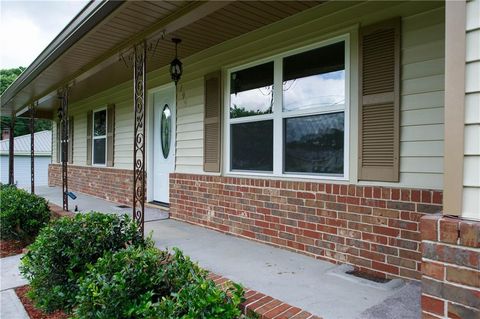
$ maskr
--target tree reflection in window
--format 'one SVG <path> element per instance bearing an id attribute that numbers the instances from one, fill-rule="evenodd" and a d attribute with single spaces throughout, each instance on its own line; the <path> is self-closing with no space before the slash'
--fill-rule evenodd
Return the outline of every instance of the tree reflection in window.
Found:
<path id="1" fill-rule="evenodd" d="M 343 174 L 344 164 L 344 112 L 332 113 L 300 117 L 288 118 L 284 120 L 284 143 L 285 161 L 284 168 L 285 172 L 312 173 L 339 174 Z"/>
<path id="2" fill-rule="evenodd" d="M 263 64 L 231 73 L 230 86 L 230 118 L 238 118 L 257 115 L 268 114 L 272 113 L 273 107 L 273 62 Z"/>

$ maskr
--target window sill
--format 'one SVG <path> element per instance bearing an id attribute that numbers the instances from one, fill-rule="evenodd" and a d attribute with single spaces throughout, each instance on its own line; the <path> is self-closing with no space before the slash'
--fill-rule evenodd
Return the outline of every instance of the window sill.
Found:
<path id="1" fill-rule="evenodd" d="M 246 177 L 259 178 L 272 180 L 295 181 L 318 182 L 324 181 L 327 182 L 335 181 L 349 183 L 349 178 L 344 176 L 315 175 L 291 174 L 275 175 L 267 173 L 253 172 L 233 172 L 227 172 L 222 175 L 226 177 L 231 177 L 248 178 Z"/>

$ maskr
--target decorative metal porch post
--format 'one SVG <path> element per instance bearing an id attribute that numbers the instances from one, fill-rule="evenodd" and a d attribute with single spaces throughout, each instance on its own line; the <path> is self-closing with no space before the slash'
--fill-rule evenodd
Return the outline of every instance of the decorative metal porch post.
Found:
<path id="1" fill-rule="evenodd" d="M 35 106 L 36 105 L 32 104 L 29 106 L 30 112 L 30 122 L 31 146 L 30 151 L 31 149 L 31 194 L 35 194 L 35 171 L 34 169 L 35 163 L 34 152 L 35 154 L 34 143 L 34 136 L 35 130 L 34 126 L 35 122 Z"/>
<path id="2" fill-rule="evenodd" d="M 59 97 L 61 101 L 61 152 L 62 174 L 62 187 L 63 209 L 64 211 L 68 211 L 68 167 L 67 165 L 68 157 L 68 100 L 69 88 L 65 86 L 65 88 L 61 90 Z"/>
<path id="3" fill-rule="evenodd" d="M 11 119 L 9 131 L 9 176 L 8 181 L 9 185 L 14 185 L 15 181 L 14 180 L 14 133 L 15 121 L 16 119 L 14 113 L 11 117 Z"/>
<path id="4" fill-rule="evenodd" d="M 134 78 L 134 133 L 133 170 L 134 175 L 133 186 L 133 218 L 139 225 L 139 231 L 144 237 L 144 219 L 145 197 L 145 132 L 146 82 L 146 41 L 141 41 L 134 46 L 134 56 L 133 60 Z"/>

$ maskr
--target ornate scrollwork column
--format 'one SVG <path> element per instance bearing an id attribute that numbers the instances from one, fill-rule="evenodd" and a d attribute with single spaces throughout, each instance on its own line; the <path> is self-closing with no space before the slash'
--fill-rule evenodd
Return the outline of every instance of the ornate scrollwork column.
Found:
<path id="1" fill-rule="evenodd" d="M 134 70 L 134 129 L 133 170 L 134 175 L 133 188 L 133 220 L 139 224 L 139 231 L 144 236 L 144 221 L 145 199 L 145 119 L 146 97 L 146 41 L 141 41 L 134 46 L 133 68 Z"/>
<path id="2" fill-rule="evenodd" d="M 35 107 L 37 103 L 38 102 L 36 102 L 29 105 L 30 117 L 30 125 L 31 143 L 30 147 L 31 153 L 30 155 L 31 159 L 31 194 L 35 194 L 35 145 L 34 140 L 35 126 Z"/>
<path id="3" fill-rule="evenodd" d="M 12 114 L 11 119 L 9 130 L 9 174 L 8 181 L 9 185 L 13 185 L 15 184 L 14 175 L 14 134 L 15 122 L 16 118 L 15 114 Z"/>
<path id="4" fill-rule="evenodd" d="M 62 187 L 63 209 L 64 211 L 68 211 L 68 164 L 67 166 L 68 158 L 68 120 L 68 102 L 69 88 L 68 86 L 59 91 L 59 98 L 61 102 L 61 106 L 59 114 L 60 118 L 61 130 L 61 153 L 62 175 Z"/>

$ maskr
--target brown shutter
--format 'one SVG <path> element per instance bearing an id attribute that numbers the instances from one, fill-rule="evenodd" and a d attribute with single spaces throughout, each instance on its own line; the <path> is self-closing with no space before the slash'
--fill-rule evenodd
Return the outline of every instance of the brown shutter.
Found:
<path id="1" fill-rule="evenodd" d="M 220 172 L 221 135 L 222 94 L 221 87 L 221 70 L 205 75 L 204 82 L 205 107 L 204 114 L 204 172 Z"/>
<path id="2" fill-rule="evenodd" d="M 399 182 L 399 133 L 400 81 L 400 42 L 401 20 L 398 18 L 362 28 L 360 34 L 360 69 L 359 141 L 359 180 Z"/>
<path id="3" fill-rule="evenodd" d="M 86 153 L 87 155 L 86 162 L 87 166 L 92 164 L 92 133 L 93 127 L 92 129 L 93 122 L 92 124 L 93 118 L 93 113 L 94 112 L 91 111 L 87 112 L 87 128 Z"/>
<path id="4" fill-rule="evenodd" d="M 69 164 L 73 164 L 73 139 L 74 133 L 73 129 L 74 127 L 73 116 L 70 116 L 68 122 L 68 162 Z"/>
<path id="5" fill-rule="evenodd" d="M 115 106 L 114 104 L 110 104 L 107 108 L 107 138 L 106 142 L 107 152 L 107 167 L 113 167 L 114 163 L 114 141 L 115 119 Z"/>
<path id="6" fill-rule="evenodd" d="M 59 163 L 60 163 L 61 145 L 61 140 L 60 136 L 61 136 L 60 132 L 61 128 L 61 123 L 62 122 L 58 121 L 56 123 L 56 162 Z"/>

